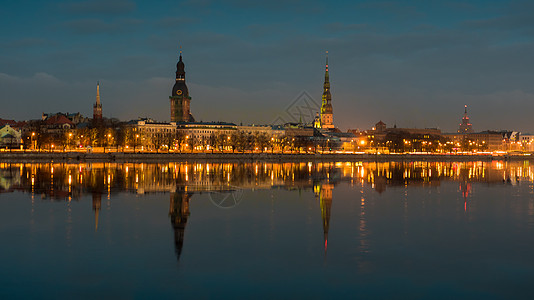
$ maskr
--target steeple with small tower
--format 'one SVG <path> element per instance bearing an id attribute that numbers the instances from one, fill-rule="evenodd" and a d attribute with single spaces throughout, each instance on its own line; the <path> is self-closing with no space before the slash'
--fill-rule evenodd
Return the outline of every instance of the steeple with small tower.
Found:
<path id="1" fill-rule="evenodd" d="M 99 87 L 99 83 L 97 80 L 96 93 L 96 102 L 93 106 L 93 120 L 94 122 L 98 122 L 102 120 L 102 106 L 100 100 Z"/>
<path id="2" fill-rule="evenodd" d="M 472 125 L 470 122 L 469 117 L 467 113 L 467 105 L 465 105 L 464 110 L 464 115 L 462 119 L 462 122 L 459 127 L 458 132 L 459 133 L 473 133 Z"/>
<path id="3" fill-rule="evenodd" d="M 333 118 L 333 110 L 331 102 L 331 97 L 329 77 L 328 56 L 328 51 L 326 51 L 326 59 L 325 78 L 323 86 L 322 103 L 321 107 L 320 124 L 320 128 L 327 129 L 334 129 Z"/>

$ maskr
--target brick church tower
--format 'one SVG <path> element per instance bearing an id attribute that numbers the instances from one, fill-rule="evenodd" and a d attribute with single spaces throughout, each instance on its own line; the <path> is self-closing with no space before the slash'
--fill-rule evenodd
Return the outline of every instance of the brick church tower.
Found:
<path id="1" fill-rule="evenodd" d="M 177 62 L 176 80 L 172 90 L 171 96 L 169 97 L 171 106 L 170 110 L 171 118 L 171 122 L 193 122 L 194 119 L 190 112 L 190 104 L 191 98 L 189 94 L 187 86 L 185 82 L 185 66 L 182 60 L 182 53 L 180 50 L 180 55 L 178 63 Z"/>

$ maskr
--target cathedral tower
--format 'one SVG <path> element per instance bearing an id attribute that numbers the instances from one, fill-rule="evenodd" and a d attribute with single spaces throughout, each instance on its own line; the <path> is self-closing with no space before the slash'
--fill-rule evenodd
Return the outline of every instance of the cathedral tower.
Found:
<path id="1" fill-rule="evenodd" d="M 194 121 L 194 119 L 190 112 L 190 104 L 191 98 L 189 95 L 187 86 L 185 82 L 185 66 L 182 60 L 182 53 L 180 49 L 179 60 L 177 64 L 176 81 L 173 87 L 171 95 L 169 98 L 171 107 L 170 111 L 171 117 L 171 122 L 190 122 Z"/>
<path id="2" fill-rule="evenodd" d="M 101 121 L 102 119 L 102 106 L 100 101 L 99 86 L 99 82 L 97 82 L 96 93 L 96 102 L 93 106 L 93 121 L 96 122 Z"/>
<path id="3" fill-rule="evenodd" d="M 329 79 L 328 60 L 328 50 L 326 53 L 326 62 L 325 79 L 323 87 L 322 102 L 321 108 L 320 123 L 320 127 L 324 129 L 334 129 L 333 120 L 333 110 L 331 102 L 331 96 Z"/>

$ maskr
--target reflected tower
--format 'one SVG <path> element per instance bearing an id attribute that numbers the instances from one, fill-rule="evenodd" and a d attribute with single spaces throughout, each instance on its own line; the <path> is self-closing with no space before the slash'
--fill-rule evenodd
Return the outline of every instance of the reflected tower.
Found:
<path id="1" fill-rule="evenodd" d="M 92 197 L 92 208 L 95 213 L 95 233 L 98 229 L 99 213 L 101 209 L 101 193 L 95 192 L 93 192 Z"/>
<path id="2" fill-rule="evenodd" d="M 464 201 L 464 211 L 467 211 L 467 200 L 471 191 L 471 183 L 468 183 L 467 180 L 463 180 L 460 184 L 460 190 L 462 193 L 462 194 Z"/>
<path id="3" fill-rule="evenodd" d="M 328 235 L 330 218 L 331 214 L 332 198 L 332 194 L 334 186 L 333 184 L 327 183 L 328 184 L 323 184 L 315 186 L 315 195 L 319 198 L 320 204 L 322 221 L 323 225 L 324 243 L 324 250 L 326 255 L 328 243 Z"/>
<path id="4" fill-rule="evenodd" d="M 190 215 L 189 206 L 189 202 L 192 196 L 192 194 L 184 192 L 176 192 L 170 194 L 170 204 L 169 215 L 171 218 L 171 223 L 173 227 L 174 233 L 174 237 L 175 249 L 177 257 L 177 260 L 179 260 L 182 251 L 184 238 L 185 229 L 189 215 Z"/>

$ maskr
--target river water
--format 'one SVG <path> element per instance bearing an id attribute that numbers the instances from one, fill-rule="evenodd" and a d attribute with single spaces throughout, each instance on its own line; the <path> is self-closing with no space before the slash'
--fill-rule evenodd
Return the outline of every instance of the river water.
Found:
<path id="1" fill-rule="evenodd" d="M 55 163 L 0 163 L 0 298 L 87 298 L 138 299 L 155 298 L 274 298 L 279 299 L 344 297 L 368 299 L 402 298 L 417 299 L 531 299 L 534 292 L 534 170 L 529 161 L 458 162 L 406 162 L 273 163 L 269 162 L 239 163 L 178 162 L 153 164 L 91 163 L 77 164 Z"/>

